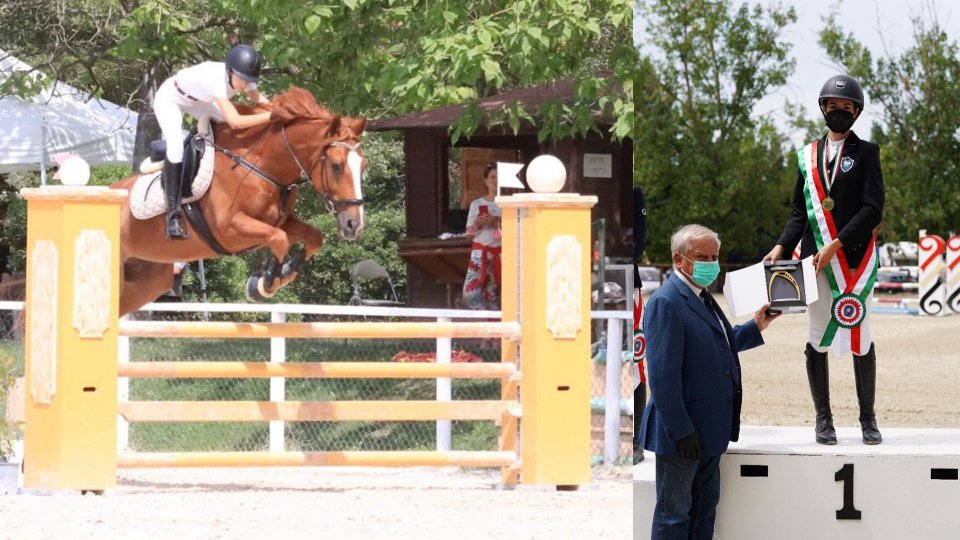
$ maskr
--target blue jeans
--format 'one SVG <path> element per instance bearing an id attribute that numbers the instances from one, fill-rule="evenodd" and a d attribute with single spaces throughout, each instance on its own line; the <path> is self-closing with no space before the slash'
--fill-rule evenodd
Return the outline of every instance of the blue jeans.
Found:
<path id="1" fill-rule="evenodd" d="M 717 506 L 720 493 L 720 456 L 708 457 L 696 460 L 667 456 L 657 454 L 656 459 L 656 491 L 657 497 L 652 526 L 652 540 L 685 540 L 696 539 L 711 540 L 713 537 Z"/>

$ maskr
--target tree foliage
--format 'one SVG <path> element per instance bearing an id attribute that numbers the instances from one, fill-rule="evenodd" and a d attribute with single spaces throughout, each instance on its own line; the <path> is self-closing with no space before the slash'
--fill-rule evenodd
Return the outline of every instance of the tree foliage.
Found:
<path id="1" fill-rule="evenodd" d="M 560 136 L 595 129 L 592 111 L 602 106 L 617 119 L 613 132 L 618 138 L 630 135 L 633 126 L 632 87 L 637 55 L 630 45 L 631 3 L 627 0 L 492 0 L 470 1 L 355 0 L 337 2 L 286 0 L 61 0 L 11 0 L 0 7 L 0 26 L 17 30 L 0 36 L 0 46 L 34 63 L 36 67 L 80 87 L 138 108 L 149 104 L 150 88 L 175 68 L 203 60 L 222 58 L 229 46 L 240 40 L 260 47 L 267 59 L 264 89 L 275 92 L 295 83 L 308 88 L 336 111 L 381 117 L 476 100 L 502 90 L 573 78 L 580 98 L 572 105 L 550 103 L 541 111 L 530 111 L 511 103 L 487 117 L 469 106 L 453 131 L 467 136 L 482 122 L 502 122 L 516 130 L 520 121 L 540 112 L 541 137 Z M 609 71 L 622 85 L 615 89 L 599 71 Z"/>
<path id="2" fill-rule="evenodd" d="M 767 119 L 752 114 L 758 100 L 784 83 L 794 64 L 780 32 L 797 18 L 792 9 L 743 5 L 733 10 L 729 1 L 685 0 L 652 0 L 641 3 L 640 10 L 647 37 L 641 41 L 635 160 L 636 171 L 646 195 L 648 222 L 647 255 L 656 262 L 669 262 L 669 240 L 674 229 L 686 223 L 701 223 L 719 232 L 728 260 L 753 257 L 770 248 L 786 219 L 795 169 L 786 152 L 786 137 Z"/>
<path id="3" fill-rule="evenodd" d="M 867 107 L 881 109 L 871 139 L 881 145 L 881 158 L 885 181 L 886 203 L 881 236 L 887 240 L 917 239 L 917 230 L 923 228 L 944 233 L 960 229 L 960 95 L 957 91 L 960 80 L 960 60 L 957 42 L 950 39 L 936 21 L 926 21 L 920 17 L 912 19 L 914 43 L 898 56 L 891 55 L 876 57 L 850 33 L 845 33 L 834 15 L 820 33 L 820 45 L 850 74 L 860 81 L 867 95 Z"/>
<path id="4" fill-rule="evenodd" d="M 30 83 L 38 72 L 46 77 L 38 82 L 63 81 L 118 103 L 131 103 L 136 96 L 139 74 L 136 66 L 117 61 L 114 49 L 118 42 L 116 29 L 135 1 L 131 0 L 120 2 L 101 0 L 7 0 L 0 5 L 0 48 L 28 63 L 35 69 L 34 73 L 17 73 L 0 85 L 0 95 L 16 94 L 25 95 L 39 91 L 40 87 Z"/>

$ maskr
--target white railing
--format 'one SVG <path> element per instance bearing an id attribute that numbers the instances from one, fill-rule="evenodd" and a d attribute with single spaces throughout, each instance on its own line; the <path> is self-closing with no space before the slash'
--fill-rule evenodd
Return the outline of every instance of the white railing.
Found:
<path id="1" fill-rule="evenodd" d="M 370 318 L 387 317 L 432 319 L 438 322 L 449 322 L 465 319 L 501 320 L 501 311 L 485 311 L 415 308 L 318 305 L 282 304 L 173 303 L 152 303 L 143 307 L 140 311 L 161 312 L 233 313 L 269 313 L 271 322 L 286 322 L 288 314 L 351 316 Z M 623 324 L 632 321 L 632 311 L 606 310 L 591 312 L 591 320 L 606 320 L 606 359 L 604 409 L 604 463 L 613 463 L 619 458 L 621 409 L 621 381 L 623 346 Z M 269 448 L 272 453 L 285 451 L 285 421 L 271 421 L 269 427 Z M 451 450 L 451 420 L 438 420 L 436 428 L 436 447 L 439 452 Z M 452 338 L 436 338 L 436 362 L 449 364 L 452 360 Z M 286 338 L 270 338 L 270 362 L 281 363 L 286 361 Z M 279 377 L 270 378 L 270 402 L 281 402 L 285 400 L 286 379 Z M 436 382 L 436 400 L 449 402 L 452 398 L 452 383 L 450 378 L 438 378 Z M 128 451 L 129 425 L 122 417 L 118 417 L 118 451 Z M 130 337 L 119 337 L 119 362 L 130 362 Z M 129 378 L 121 377 L 118 381 L 118 400 L 123 403 L 129 399 Z M 0 301 L 0 310 L 22 311 L 24 302 Z"/>

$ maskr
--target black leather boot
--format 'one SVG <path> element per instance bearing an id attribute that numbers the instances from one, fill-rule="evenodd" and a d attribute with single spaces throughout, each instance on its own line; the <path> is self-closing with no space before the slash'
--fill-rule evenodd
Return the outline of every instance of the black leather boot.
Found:
<path id="1" fill-rule="evenodd" d="M 877 426 L 874 408 L 876 377 L 876 359 L 874 345 L 872 344 L 866 355 L 860 356 L 854 355 L 854 368 L 856 388 L 860 411 L 859 421 L 861 425 L 863 442 L 869 445 L 874 445 L 882 443 L 882 437 Z"/>
<path id="2" fill-rule="evenodd" d="M 644 460 L 643 449 L 639 442 L 640 440 L 640 428 L 642 415 L 646 402 L 646 389 L 645 384 L 641 383 L 634 391 L 634 415 L 633 452 L 633 458 L 632 463 L 635 465 Z"/>
<path id="3" fill-rule="evenodd" d="M 169 239 L 187 239 L 188 235 L 182 222 L 181 197 L 182 163 L 172 163 L 165 160 L 162 175 L 162 183 L 167 204 L 166 225 L 166 237 Z"/>
<path id="4" fill-rule="evenodd" d="M 817 352 L 809 342 L 806 347 L 806 369 L 816 414 L 816 424 L 815 428 L 816 442 L 822 444 L 833 445 L 837 443 L 830 405 L 829 394 L 828 354 Z"/>

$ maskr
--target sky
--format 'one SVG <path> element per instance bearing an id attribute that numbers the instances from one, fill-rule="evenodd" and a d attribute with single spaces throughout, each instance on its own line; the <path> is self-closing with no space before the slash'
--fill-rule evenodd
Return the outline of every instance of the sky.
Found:
<path id="1" fill-rule="evenodd" d="M 788 128 L 783 110 L 785 100 L 805 105 L 809 117 L 819 116 L 817 98 L 822 85 L 831 75 L 842 72 L 837 63 L 828 57 L 817 41 L 823 18 L 834 10 L 838 10 L 838 20 L 859 41 L 870 50 L 874 58 L 887 54 L 897 57 L 913 43 L 912 17 L 921 16 L 928 22 L 935 19 L 951 40 L 960 41 L 960 2 L 948 0 L 848 0 L 841 2 L 834 0 L 781 0 L 782 4 L 795 7 L 798 21 L 784 29 L 783 38 L 793 45 L 789 54 L 796 60 L 795 70 L 785 86 L 780 88 L 759 103 L 754 114 L 769 114 L 782 121 L 777 124 L 784 129 Z M 867 93 L 865 109 L 853 129 L 868 138 L 872 124 L 877 120 L 879 113 Z M 642 21 L 634 17 L 634 40 L 637 44 L 642 38 Z M 734 7 L 744 3 L 766 5 L 772 4 L 772 0 L 732 0 Z M 791 138 L 796 145 L 802 142 L 800 133 L 794 133 Z"/>

